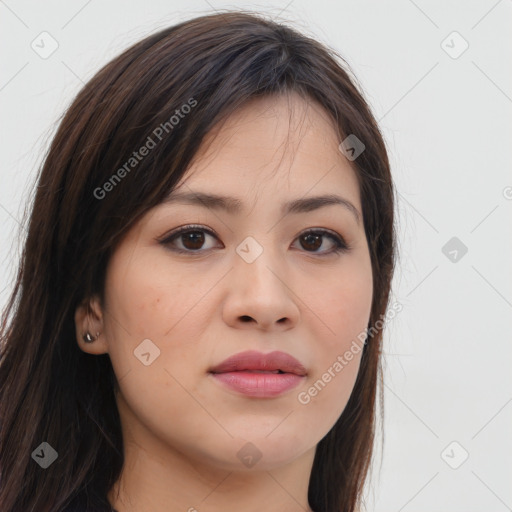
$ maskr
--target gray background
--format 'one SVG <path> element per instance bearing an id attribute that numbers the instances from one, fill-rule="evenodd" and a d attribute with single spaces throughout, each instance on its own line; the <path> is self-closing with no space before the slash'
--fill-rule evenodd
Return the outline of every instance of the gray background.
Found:
<path id="1" fill-rule="evenodd" d="M 24 232 L 19 223 L 36 173 L 63 111 L 85 82 L 104 64 L 133 42 L 167 25 L 218 9 L 233 7 L 261 11 L 288 19 L 297 27 L 338 50 L 352 66 L 378 119 L 387 143 L 399 196 L 397 208 L 400 251 L 393 297 L 404 308 L 392 321 L 385 336 L 385 441 L 382 461 L 378 456 L 368 491 L 368 510 L 401 512 L 474 511 L 499 512 L 512 509 L 512 384 L 510 379 L 512 287 L 510 257 L 512 246 L 512 176 L 510 172 L 512 131 L 512 4 L 511 0 L 454 2 L 421 0 L 359 1 L 296 0 L 270 3 L 204 1 L 68 1 L 22 2 L 0 1 L 1 74 L 0 79 L 1 144 L 0 231 L 0 306 L 6 302 L 20 248 L 17 237 Z M 30 45 L 46 51 L 58 43 L 57 51 L 43 59 Z"/>

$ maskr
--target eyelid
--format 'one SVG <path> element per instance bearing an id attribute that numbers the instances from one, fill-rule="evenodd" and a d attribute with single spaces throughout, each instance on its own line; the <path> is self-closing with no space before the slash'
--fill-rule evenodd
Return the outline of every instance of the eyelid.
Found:
<path id="1" fill-rule="evenodd" d="M 203 225 L 192 224 L 188 224 L 177 228 L 167 233 L 161 237 L 157 238 L 158 242 L 165 245 L 170 243 L 173 239 L 184 233 L 192 231 L 203 231 L 208 234 L 218 239 L 219 239 L 219 235 L 212 229 Z M 195 251 L 185 251 L 184 252 L 192 253 Z M 197 250 L 196 253 L 200 253 Z M 176 250 L 179 251 L 179 249 Z"/>

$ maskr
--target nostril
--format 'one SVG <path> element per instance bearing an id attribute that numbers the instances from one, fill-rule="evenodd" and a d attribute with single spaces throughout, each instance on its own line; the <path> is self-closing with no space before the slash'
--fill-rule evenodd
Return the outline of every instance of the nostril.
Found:
<path id="1" fill-rule="evenodd" d="M 252 320 L 250 316 L 245 315 L 244 314 L 241 318 L 242 321 L 246 322 L 250 322 Z"/>

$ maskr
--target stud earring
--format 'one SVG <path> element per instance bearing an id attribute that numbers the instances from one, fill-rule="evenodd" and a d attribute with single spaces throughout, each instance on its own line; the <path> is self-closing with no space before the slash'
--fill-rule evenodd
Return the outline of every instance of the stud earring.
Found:
<path id="1" fill-rule="evenodd" d="M 84 342 L 89 343 L 93 342 L 99 337 L 100 333 L 98 332 L 96 333 L 96 337 L 92 336 L 89 332 L 87 332 L 83 334 L 83 338 Z"/>

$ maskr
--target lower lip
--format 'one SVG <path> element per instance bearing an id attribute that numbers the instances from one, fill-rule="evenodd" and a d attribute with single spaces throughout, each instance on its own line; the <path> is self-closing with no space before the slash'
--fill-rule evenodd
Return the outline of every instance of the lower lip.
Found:
<path id="1" fill-rule="evenodd" d="M 212 374 L 214 378 L 221 382 L 231 389 L 248 396 L 263 398 L 266 397 L 275 397 L 295 387 L 301 382 L 304 377 L 295 374 L 285 373 L 281 374 L 269 373 L 255 373 L 248 371 L 237 371 L 231 372 Z"/>

